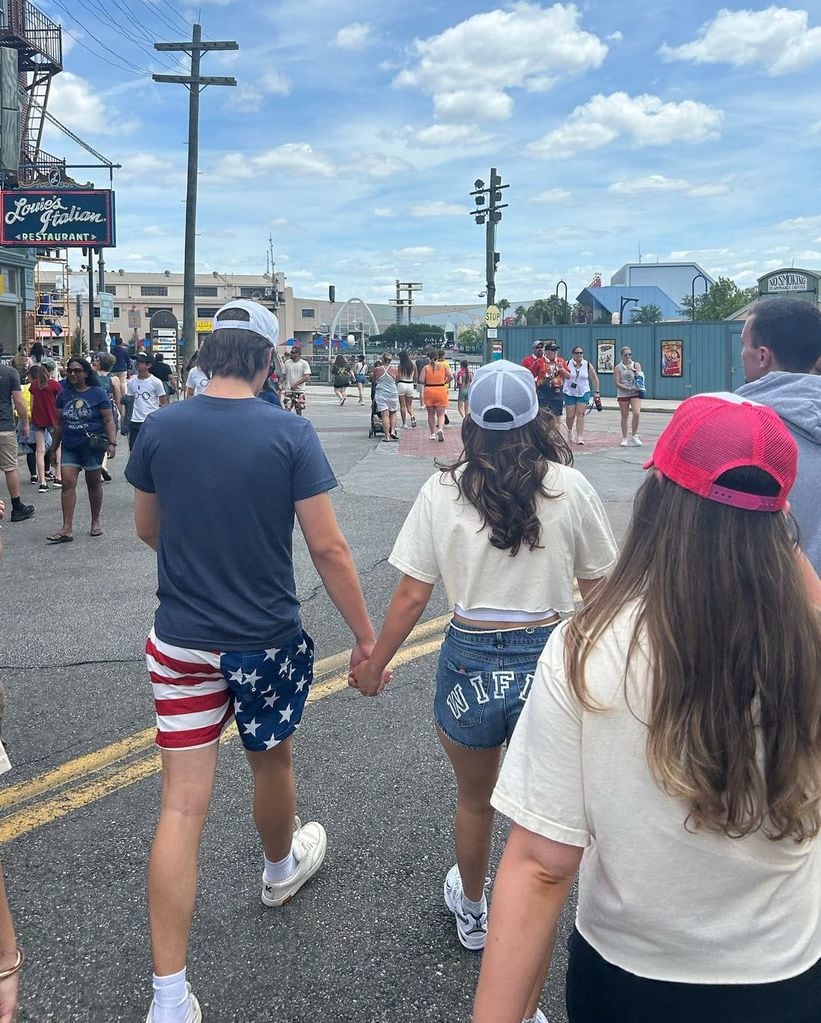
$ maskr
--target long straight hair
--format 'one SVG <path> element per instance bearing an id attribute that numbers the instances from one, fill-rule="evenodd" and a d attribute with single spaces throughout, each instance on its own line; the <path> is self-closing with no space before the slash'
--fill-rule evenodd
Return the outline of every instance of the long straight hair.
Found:
<path id="1" fill-rule="evenodd" d="M 602 711 L 586 690 L 585 666 L 598 641 L 630 601 L 637 608 L 626 660 L 624 687 L 629 704 L 628 672 L 642 652 L 649 658 L 651 684 L 647 696 L 647 760 L 654 778 L 664 792 L 683 801 L 688 810 L 687 827 L 739 838 L 760 830 L 773 840 L 790 838 L 800 842 L 819 833 L 821 786 L 821 614 L 810 603 L 797 563 L 794 541 L 786 515 L 740 510 L 699 497 L 652 472 L 637 493 L 632 520 L 614 571 L 570 623 L 565 634 L 565 663 L 568 679 L 579 700 L 589 710 Z"/>
<path id="2" fill-rule="evenodd" d="M 450 475 L 460 495 L 476 508 L 489 535 L 490 544 L 515 556 L 524 544 L 531 550 L 541 546 L 541 525 L 538 513 L 539 499 L 561 496 L 550 491 L 545 481 L 551 463 L 573 465 L 572 453 L 554 417 L 541 409 L 536 418 L 524 426 L 512 430 L 493 431 L 482 428 L 468 416 L 461 425 L 463 451 L 454 463 L 437 465 L 445 474 Z"/>

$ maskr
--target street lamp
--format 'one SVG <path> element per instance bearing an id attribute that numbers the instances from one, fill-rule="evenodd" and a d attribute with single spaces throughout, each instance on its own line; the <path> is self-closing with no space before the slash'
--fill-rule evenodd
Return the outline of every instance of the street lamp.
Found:
<path id="1" fill-rule="evenodd" d="M 691 284 L 691 321 L 695 321 L 695 282 L 700 278 L 704 283 L 704 295 L 708 294 L 709 290 L 709 284 L 707 278 L 703 273 L 699 272 L 693 278 Z"/>
<path id="2" fill-rule="evenodd" d="M 237 287 L 224 276 L 216 271 L 212 271 L 212 275 L 215 279 L 219 279 L 223 281 L 228 288 L 235 292 Z M 233 298 L 237 295 L 233 294 L 227 297 Z"/>
<path id="3" fill-rule="evenodd" d="M 564 289 L 564 298 L 565 308 L 568 304 L 568 290 L 566 281 L 564 279 L 560 279 L 557 283 L 555 289 L 555 298 L 559 301 L 559 289 L 562 285 Z M 555 324 L 555 307 L 554 310 L 554 315 L 553 319 Z"/>
<path id="4" fill-rule="evenodd" d="M 623 314 L 625 306 L 629 303 L 634 303 L 638 304 L 639 300 L 638 298 L 621 297 L 620 302 L 619 323 L 623 325 Z"/>

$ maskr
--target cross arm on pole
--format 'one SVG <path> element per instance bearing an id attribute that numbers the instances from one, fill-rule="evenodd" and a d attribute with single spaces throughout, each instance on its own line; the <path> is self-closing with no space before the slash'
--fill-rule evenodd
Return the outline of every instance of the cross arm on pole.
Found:
<path id="1" fill-rule="evenodd" d="M 233 77 L 217 76 L 180 76 L 157 74 L 152 74 L 152 79 L 157 82 L 166 83 L 183 84 L 188 86 L 195 85 L 204 87 L 208 85 L 233 86 L 237 86 L 237 80 Z"/>
<path id="2" fill-rule="evenodd" d="M 221 50 L 235 50 L 239 49 L 239 44 L 235 41 L 223 41 L 193 42 L 188 41 L 170 43 L 158 42 L 153 44 L 156 51 L 191 51 L 195 49 L 200 51 Z"/>

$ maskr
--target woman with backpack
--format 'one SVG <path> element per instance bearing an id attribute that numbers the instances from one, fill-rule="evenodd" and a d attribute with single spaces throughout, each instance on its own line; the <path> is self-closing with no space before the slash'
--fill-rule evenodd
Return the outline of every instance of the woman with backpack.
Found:
<path id="1" fill-rule="evenodd" d="M 574 611 L 574 578 L 584 599 L 616 560 L 616 546 L 603 506 L 591 484 L 572 465 L 572 454 L 554 417 L 539 407 L 533 375 L 526 368 L 501 359 L 478 370 L 471 386 L 468 415 L 461 426 L 464 449 L 456 461 L 439 469 L 424 485 L 401 530 L 388 561 L 403 573 L 370 659 L 354 667 L 350 681 L 365 695 L 375 695 L 384 689 L 387 665 L 424 612 L 436 582 L 442 579 L 453 614 L 439 654 L 433 710 L 439 740 L 454 769 L 458 788 L 455 829 L 456 862 L 444 880 L 444 902 L 454 915 L 458 940 L 466 949 L 481 950 L 486 942 L 487 906 L 484 888 L 490 857 L 494 814 L 490 802 L 504 746 L 508 743 L 529 692 L 538 657 L 561 614 Z M 536 1018 L 539 989 L 534 985 L 532 996 L 516 1020 Z"/>
<path id="2" fill-rule="evenodd" d="M 579 868 L 577 914 L 569 945 L 566 998 L 569 1023 L 773 1023 L 814 1023 L 821 1018 L 821 619 L 814 573 L 798 550 L 787 504 L 798 466 L 798 447 L 775 411 L 730 394 L 696 396 L 682 402 L 656 444 L 618 562 L 591 602 L 556 631 L 546 647 L 493 796 L 493 805 L 514 822 L 496 879 L 491 925 L 476 998 L 473 1023 L 517 1023 L 554 947 L 559 918 Z"/>
<path id="3" fill-rule="evenodd" d="M 348 362 L 340 352 L 337 356 L 333 364 L 331 371 L 332 384 L 340 406 L 344 405 L 347 398 L 347 388 L 352 384 L 352 375 Z"/>
<path id="4" fill-rule="evenodd" d="M 583 349 L 579 346 L 575 346 L 572 353 L 572 359 L 567 367 L 570 373 L 563 383 L 563 398 L 565 409 L 567 430 L 569 439 L 583 446 L 584 442 L 585 413 L 592 394 L 598 396 L 600 392 L 599 378 L 589 361 L 585 359 Z"/>

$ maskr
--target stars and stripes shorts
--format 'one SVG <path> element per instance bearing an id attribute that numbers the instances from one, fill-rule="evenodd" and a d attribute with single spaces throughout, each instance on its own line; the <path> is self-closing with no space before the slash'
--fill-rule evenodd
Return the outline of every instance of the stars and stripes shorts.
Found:
<path id="1" fill-rule="evenodd" d="M 242 652 L 222 652 L 182 648 L 160 641 L 152 628 L 146 643 L 146 663 L 153 687 L 157 726 L 156 744 L 165 749 L 193 749 L 217 742 L 231 718 L 235 719 L 240 737 L 247 751 L 261 752 L 272 749 L 293 734 L 299 725 L 313 676 L 314 643 L 303 630 L 281 647 Z"/>

